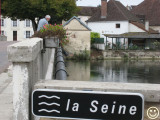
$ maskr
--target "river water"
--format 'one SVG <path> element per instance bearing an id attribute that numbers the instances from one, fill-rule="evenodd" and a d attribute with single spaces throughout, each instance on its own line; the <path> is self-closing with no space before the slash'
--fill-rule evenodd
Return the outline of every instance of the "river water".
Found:
<path id="1" fill-rule="evenodd" d="M 110 60 L 106 60 L 106 61 L 68 61 L 66 63 L 67 69 L 68 75 L 69 73 L 68 80 L 74 80 L 87 81 L 106 82 L 112 82 L 131 83 L 143 83 L 160 84 L 160 61 L 158 60 L 153 61 L 149 60 L 141 61 L 143 60 L 135 61 L 131 60 L 133 61 Z"/>

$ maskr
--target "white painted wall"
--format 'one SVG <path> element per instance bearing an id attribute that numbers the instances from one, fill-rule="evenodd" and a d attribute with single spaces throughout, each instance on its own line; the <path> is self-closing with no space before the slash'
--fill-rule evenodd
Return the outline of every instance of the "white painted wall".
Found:
<path id="1" fill-rule="evenodd" d="M 80 17 L 80 19 L 83 23 L 87 24 L 86 21 L 92 17 L 90 16 L 78 16 L 79 19 Z"/>
<path id="2" fill-rule="evenodd" d="M 152 28 L 154 30 L 159 31 L 160 34 L 160 26 L 150 26 L 150 28 Z"/>
<path id="3" fill-rule="evenodd" d="M 104 37 L 103 33 L 104 34 L 121 34 L 127 32 L 128 32 L 128 30 L 129 22 L 127 21 L 103 21 L 105 22 L 101 21 L 99 22 L 88 22 L 88 26 L 93 32 L 97 32 L 100 33 L 101 37 L 105 38 Z M 116 28 L 116 24 L 120 24 L 120 28 Z"/>
<path id="4" fill-rule="evenodd" d="M 93 31 L 91 32 L 95 32 L 100 33 L 100 37 L 105 39 L 105 43 L 106 41 L 106 37 L 102 34 L 122 34 L 128 32 L 129 32 L 129 22 L 127 21 L 101 21 L 97 22 L 88 22 L 88 27 Z M 111 38 L 107 38 L 107 41 L 111 43 L 112 43 L 112 39 Z M 116 24 L 120 24 L 120 28 L 116 28 Z M 120 40 L 123 44 L 124 39 L 119 39 L 119 42 Z M 115 44 L 115 39 L 113 41 Z M 111 45 L 110 47 L 112 47 Z"/>
<path id="5" fill-rule="evenodd" d="M 143 30 L 131 23 L 129 23 L 129 32 L 146 32 Z"/>
<path id="6" fill-rule="evenodd" d="M 17 27 L 13 27 L 13 24 L 11 19 L 9 18 L 5 18 L 4 21 L 4 26 L 0 27 L 2 28 L 2 32 L 3 30 L 6 37 L 7 35 L 7 41 L 13 41 L 13 31 L 17 31 L 17 39 L 18 41 L 22 41 L 28 39 L 27 37 L 26 39 L 26 33 L 25 35 L 26 31 L 30 31 L 31 35 L 32 35 L 34 34 L 32 26 L 32 22 L 30 20 L 30 27 L 26 27 L 26 22 L 24 19 L 23 21 L 17 20 L 18 21 L 17 23 Z"/>

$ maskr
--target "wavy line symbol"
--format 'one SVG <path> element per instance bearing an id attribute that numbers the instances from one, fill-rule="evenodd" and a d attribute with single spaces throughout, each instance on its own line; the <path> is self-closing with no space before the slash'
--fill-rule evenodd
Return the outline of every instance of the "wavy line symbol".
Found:
<path id="1" fill-rule="evenodd" d="M 53 98 L 60 99 L 60 97 L 56 96 L 52 96 L 43 95 L 39 96 L 39 98 L 43 98 L 52 99 Z"/>
<path id="2" fill-rule="evenodd" d="M 54 110 L 50 110 L 42 109 L 37 111 L 42 112 L 52 113 L 53 112 L 60 113 L 60 111 L 56 110 L 52 109 Z"/>
<path id="3" fill-rule="evenodd" d="M 41 105 L 45 105 L 52 106 L 53 105 L 60 106 L 60 104 L 56 103 L 50 103 L 42 102 L 38 104 Z"/>

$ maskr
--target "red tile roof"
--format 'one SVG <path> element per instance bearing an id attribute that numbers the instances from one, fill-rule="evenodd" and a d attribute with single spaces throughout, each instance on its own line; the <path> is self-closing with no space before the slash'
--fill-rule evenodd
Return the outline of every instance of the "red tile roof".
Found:
<path id="1" fill-rule="evenodd" d="M 88 22 L 101 21 L 126 21 L 124 20 L 133 21 L 139 21 L 139 19 L 128 10 L 121 2 L 113 0 L 110 0 L 107 4 L 107 17 L 105 18 L 101 18 L 101 8 L 99 7 L 97 11 L 88 21 Z"/>
<path id="2" fill-rule="evenodd" d="M 138 27 L 143 30 L 152 34 L 157 34 L 159 32 L 154 30 L 152 29 L 150 27 L 148 32 L 145 28 L 145 25 L 141 23 L 137 22 L 129 22 L 132 24 Z"/>
<path id="3" fill-rule="evenodd" d="M 160 0 L 144 0 L 144 1 L 132 10 L 132 13 L 139 15 L 145 15 L 145 17 L 148 21 L 149 19 L 150 26 L 160 26 Z"/>
<path id="4" fill-rule="evenodd" d="M 91 16 L 100 8 L 96 7 L 89 7 L 79 6 L 80 10 L 78 13 L 79 16 Z"/>

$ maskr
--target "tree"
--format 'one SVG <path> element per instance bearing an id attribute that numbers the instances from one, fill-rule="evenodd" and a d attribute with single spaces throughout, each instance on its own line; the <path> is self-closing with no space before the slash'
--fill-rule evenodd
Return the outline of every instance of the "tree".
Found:
<path id="1" fill-rule="evenodd" d="M 2 0 L 2 15 L 5 17 L 9 17 L 12 19 L 18 19 L 22 20 L 29 19 L 32 21 L 33 28 L 35 32 L 37 29 L 37 23 L 35 19 L 36 17 L 38 21 L 46 15 L 48 14 L 51 15 L 52 18 L 50 22 L 52 24 L 57 23 L 61 23 L 63 19 L 64 20 L 68 20 L 69 19 L 78 12 L 79 8 L 76 5 L 76 4 L 75 0 Z"/>
<path id="2" fill-rule="evenodd" d="M 93 40 L 96 38 L 100 38 L 100 34 L 95 32 L 91 32 L 91 43 L 92 45 L 95 41 Z"/>

